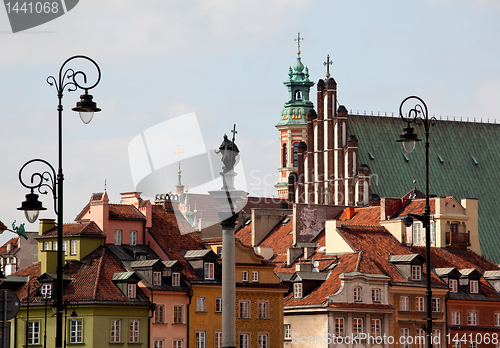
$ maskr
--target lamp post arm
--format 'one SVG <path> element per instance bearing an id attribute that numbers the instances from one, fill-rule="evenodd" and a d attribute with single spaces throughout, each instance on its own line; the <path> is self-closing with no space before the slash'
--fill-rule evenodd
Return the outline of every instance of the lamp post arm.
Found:
<path id="1" fill-rule="evenodd" d="M 32 159 L 24 164 L 21 168 L 19 172 L 19 180 L 22 185 L 27 188 L 31 190 L 37 190 L 40 194 L 47 195 L 49 191 L 52 193 L 54 204 L 54 210 L 57 216 L 58 212 L 57 205 L 58 198 L 57 191 L 57 178 L 55 170 L 50 163 L 42 159 Z M 41 163 L 47 166 L 49 169 L 42 172 L 33 172 L 30 176 L 30 181 L 26 183 L 23 179 L 23 170 L 32 163 Z"/>

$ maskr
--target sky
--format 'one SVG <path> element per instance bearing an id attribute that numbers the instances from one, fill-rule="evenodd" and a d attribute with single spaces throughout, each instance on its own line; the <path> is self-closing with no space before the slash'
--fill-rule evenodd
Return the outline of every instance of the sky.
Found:
<path id="1" fill-rule="evenodd" d="M 392 1 L 387 0 L 331 1 L 257 0 L 250 2 L 227 0 L 181 1 L 83 0 L 65 15 L 28 30 L 12 33 L 6 10 L 0 8 L 0 122 L 1 126 L 0 219 L 6 226 L 26 222 L 22 213 L 17 210 L 28 191 L 19 182 L 19 169 L 30 159 L 43 158 L 57 168 L 58 132 L 56 89 L 45 82 L 48 76 L 57 75 L 63 62 L 74 55 L 87 55 L 97 62 L 102 74 L 100 83 L 89 92 L 102 110 L 86 126 L 72 110 L 82 91 L 65 92 L 63 98 L 64 222 L 71 222 L 89 201 L 92 193 L 106 189 L 112 203 L 119 203 L 121 192 L 135 192 L 138 178 L 149 173 L 132 174 L 141 165 L 135 140 L 161 134 L 171 142 L 156 141 L 155 157 L 165 165 L 178 159 L 176 143 L 182 144 L 181 160 L 218 148 L 225 133 L 230 135 L 235 123 L 241 160 L 238 177 L 250 195 L 276 196 L 274 185 L 277 181 L 279 155 L 278 132 L 275 128 L 288 95 L 283 83 L 288 77 L 288 68 L 295 63 L 297 47 L 294 41 L 299 31 L 304 39 L 301 44 L 301 57 L 315 83 L 325 76 L 324 62 L 328 54 L 333 63 L 329 71 L 338 84 L 338 102 L 354 113 L 396 114 L 401 100 L 410 95 L 417 95 L 424 99 L 431 115 L 495 122 L 500 105 L 500 2 L 494 0 Z M 156 185 L 160 194 L 173 190 L 177 179 L 175 173 Z M 47 210 L 39 215 L 43 218 L 55 218 L 50 194 L 41 198 Z M 91 65 L 83 65 L 90 81 L 97 76 Z M 14 235 L 6 231 L 0 238 L 2 244 Z M 26 223 L 26 230 L 37 231 L 37 224 Z M 190 115 L 184 123 L 177 121 L 183 115 Z M 316 103 L 314 85 L 310 99 Z"/>

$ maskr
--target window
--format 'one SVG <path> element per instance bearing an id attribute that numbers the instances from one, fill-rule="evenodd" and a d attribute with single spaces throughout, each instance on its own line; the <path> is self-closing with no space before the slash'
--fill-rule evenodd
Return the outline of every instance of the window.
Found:
<path id="1" fill-rule="evenodd" d="M 221 313 L 222 311 L 222 298 L 220 297 L 216 297 L 215 306 L 215 312 L 217 313 Z"/>
<path id="2" fill-rule="evenodd" d="M 468 312 L 468 325 L 475 326 L 477 325 L 477 313 L 475 312 Z"/>
<path id="3" fill-rule="evenodd" d="M 173 348 L 183 348 L 183 340 L 173 340 Z"/>
<path id="4" fill-rule="evenodd" d="M 415 310 L 418 311 L 424 311 L 424 297 L 416 297 L 415 300 Z"/>
<path id="5" fill-rule="evenodd" d="M 286 340 L 290 340 L 292 337 L 291 328 L 291 324 L 284 324 L 284 339 Z"/>
<path id="6" fill-rule="evenodd" d="M 128 297 L 131 299 L 136 298 L 136 284 L 128 284 Z"/>
<path id="7" fill-rule="evenodd" d="M 461 312 L 452 312 L 452 325 L 460 325 L 461 323 Z"/>
<path id="8" fill-rule="evenodd" d="M 53 241 L 52 244 L 52 249 L 53 251 L 57 251 L 58 247 L 58 245 L 57 241 Z"/>
<path id="9" fill-rule="evenodd" d="M 77 240 L 71 240 L 70 249 L 70 255 L 77 255 Z"/>
<path id="10" fill-rule="evenodd" d="M 303 295 L 302 290 L 302 283 L 294 283 L 294 298 L 299 299 L 301 299 Z"/>
<path id="11" fill-rule="evenodd" d="M 372 302 L 381 302 L 381 289 L 372 289 Z"/>
<path id="12" fill-rule="evenodd" d="M 423 329 L 419 328 L 417 328 L 416 331 L 415 344 L 417 348 L 425 348 L 426 334 Z"/>
<path id="13" fill-rule="evenodd" d="M 131 230 L 130 233 L 130 245 L 133 246 L 137 245 L 137 231 L 135 231 Z"/>
<path id="14" fill-rule="evenodd" d="M 161 284 L 162 274 L 162 272 L 159 272 L 155 271 L 154 273 L 153 271 L 153 285 L 158 286 L 162 285 Z"/>
<path id="15" fill-rule="evenodd" d="M 293 165 L 294 167 L 298 167 L 298 144 L 300 143 L 296 142 L 298 143 L 293 144 Z"/>
<path id="16" fill-rule="evenodd" d="M 452 343 L 452 348 L 461 348 L 461 344 L 460 341 L 456 340 L 452 340 L 453 344 Z"/>
<path id="17" fill-rule="evenodd" d="M 458 224 L 454 223 L 453 222 L 450 226 L 450 232 L 455 233 L 459 232 L 458 231 Z"/>
<path id="18" fill-rule="evenodd" d="M 477 348 L 477 342 L 471 341 L 469 345 L 469 348 Z"/>
<path id="19" fill-rule="evenodd" d="M 250 348 L 250 339 L 249 334 L 240 334 L 240 341 L 239 348 Z"/>
<path id="20" fill-rule="evenodd" d="M 400 296 L 400 306 L 399 310 L 402 311 L 409 311 L 409 296 Z"/>
<path id="21" fill-rule="evenodd" d="M 432 311 L 435 312 L 441 312 L 441 307 L 440 298 L 432 298 Z"/>
<path id="22" fill-rule="evenodd" d="M 214 278 L 214 263 L 204 263 L 204 279 L 207 280 L 213 280 Z"/>
<path id="23" fill-rule="evenodd" d="M 360 287 L 355 287 L 353 292 L 354 296 L 354 301 L 362 301 L 362 288 Z"/>
<path id="24" fill-rule="evenodd" d="M 470 280 L 470 293 L 479 293 L 479 284 L 478 280 Z"/>
<path id="25" fill-rule="evenodd" d="M 248 280 L 248 271 L 243 271 L 242 274 L 242 280 L 243 282 L 247 282 Z"/>
<path id="26" fill-rule="evenodd" d="M 252 282 L 258 282 L 259 280 L 259 272 L 257 271 L 252 271 Z"/>
<path id="27" fill-rule="evenodd" d="M 500 326 L 500 313 L 495 313 L 495 326 Z"/>
<path id="28" fill-rule="evenodd" d="M 122 341 L 120 341 L 121 331 L 121 319 L 113 319 L 111 322 L 111 343 L 118 343 Z"/>
<path id="29" fill-rule="evenodd" d="M 282 165 L 283 163 L 282 167 L 285 168 L 287 167 L 287 145 L 285 144 L 283 144 L 282 151 Z"/>
<path id="30" fill-rule="evenodd" d="M 240 304 L 240 318 L 247 319 L 250 317 L 249 314 L 249 301 L 241 301 Z"/>
<path id="31" fill-rule="evenodd" d="M 173 323 L 176 324 L 183 324 L 183 305 L 174 305 L 174 319 Z"/>
<path id="32" fill-rule="evenodd" d="M 40 322 L 38 321 L 30 321 L 28 327 L 28 343 L 29 345 L 33 345 L 40 344 Z"/>
<path id="33" fill-rule="evenodd" d="M 268 335 L 266 334 L 259 334 L 258 339 L 258 348 L 268 348 Z"/>
<path id="34" fill-rule="evenodd" d="M 51 243 L 49 242 L 44 242 L 43 245 L 43 250 L 47 251 L 52 249 L 50 247 Z"/>
<path id="35" fill-rule="evenodd" d="M 344 337 L 345 332 L 344 331 L 344 318 L 336 318 L 335 321 L 335 336 L 338 337 Z"/>
<path id="36" fill-rule="evenodd" d="M 450 292 L 458 292 L 458 283 L 457 279 L 449 279 L 449 286 Z"/>
<path id="37" fill-rule="evenodd" d="M 114 235 L 114 244 L 117 245 L 121 245 L 122 235 L 122 231 L 120 230 L 115 230 Z"/>
<path id="38" fill-rule="evenodd" d="M 70 320 L 70 343 L 83 343 L 83 320 L 81 319 L 73 319 L 75 320 Z"/>
<path id="39" fill-rule="evenodd" d="M 409 348 L 410 346 L 408 343 L 408 339 L 410 335 L 410 329 L 408 328 L 400 328 L 400 347 L 403 348 Z M 404 340 L 403 338 L 404 336 Z"/>
<path id="40" fill-rule="evenodd" d="M 418 223 L 414 223 L 413 226 L 413 244 L 416 245 L 420 244 L 421 242 L 421 225 Z"/>
<path id="41" fill-rule="evenodd" d="M 217 331 L 216 333 L 215 331 L 215 348 L 221 348 L 222 346 L 222 332 Z"/>
<path id="42" fill-rule="evenodd" d="M 43 298 L 50 298 L 51 296 L 51 292 L 52 284 L 42 284 L 41 289 L 41 293 Z"/>
<path id="43" fill-rule="evenodd" d="M 172 274 L 172 286 L 180 286 L 180 273 L 174 272 Z"/>
<path id="44" fill-rule="evenodd" d="M 198 348 L 206 348 L 205 343 L 205 332 L 203 331 L 197 331 L 195 334 L 195 347 Z"/>
<path id="45" fill-rule="evenodd" d="M 67 240 L 66 240 L 64 241 L 63 242 L 63 251 L 65 256 L 69 255 L 68 254 L 68 244 L 69 244 Z"/>
<path id="46" fill-rule="evenodd" d="M 268 302 L 259 302 L 258 305 L 258 318 L 261 319 L 268 319 Z"/>
<path id="47" fill-rule="evenodd" d="M 435 221 L 431 221 L 430 228 L 431 240 L 431 244 L 436 244 L 436 238 L 435 225 Z"/>
<path id="48" fill-rule="evenodd" d="M 217 255 L 219 259 L 222 259 L 222 246 L 218 246 L 217 249 Z"/>
<path id="49" fill-rule="evenodd" d="M 441 346 L 441 330 L 437 329 L 433 329 L 433 347 L 438 348 L 442 347 Z"/>
<path id="50" fill-rule="evenodd" d="M 363 319 L 361 318 L 354 318 L 353 321 L 353 332 L 355 336 L 355 337 L 364 332 L 363 325 Z"/>
<path id="51" fill-rule="evenodd" d="M 197 297 L 196 310 L 198 312 L 206 312 L 206 298 L 204 297 Z"/>
<path id="52" fill-rule="evenodd" d="M 157 304 L 154 315 L 155 323 L 164 323 L 165 321 L 165 305 L 163 304 Z"/>
<path id="53" fill-rule="evenodd" d="M 412 265 L 411 268 L 411 274 L 412 280 L 416 281 L 420 281 L 422 277 L 421 276 L 421 266 L 419 265 Z"/>
<path id="54" fill-rule="evenodd" d="M 152 348 L 165 348 L 165 345 L 164 340 L 162 340 L 156 339 L 158 340 L 154 340 L 154 347 Z M 175 346 L 175 340 L 174 342 L 174 348 Z"/>
<path id="55" fill-rule="evenodd" d="M 376 337 L 380 337 L 381 335 L 381 319 L 372 319 L 372 336 Z"/>
<path id="56" fill-rule="evenodd" d="M 129 343 L 139 343 L 139 337 L 140 321 L 137 319 L 134 319 L 130 320 L 130 338 Z"/>

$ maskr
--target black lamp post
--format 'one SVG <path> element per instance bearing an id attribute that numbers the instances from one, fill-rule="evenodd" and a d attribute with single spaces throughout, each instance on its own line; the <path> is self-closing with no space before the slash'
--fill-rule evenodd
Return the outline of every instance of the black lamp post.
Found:
<path id="1" fill-rule="evenodd" d="M 424 214 L 410 214 L 405 217 L 403 221 L 407 227 L 411 226 L 414 218 L 422 222 L 425 228 L 426 260 L 426 299 L 427 325 L 423 327 L 427 337 L 427 347 L 432 347 L 432 301 L 431 278 L 431 258 L 430 247 L 431 243 L 430 226 L 429 182 L 429 134 L 430 126 L 434 125 L 436 121 L 435 117 L 429 118 L 427 106 L 423 100 L 416 96 L 409 96 L 402 101 L 399 110 L 400 117 L 407 123 L 407 125 L 397 141 L 402 143 L 405 150 L 409 153 L 413 151 L 416 141 L 421 141 L 411 126 L 414 121 L 418 125 L 423 124 L 425 132 L 426 168 L 426 202 Z M 416 100 L 416 104 L 408 112 L 406 118 L 403 113 L 403 106 L 407 100 L 410 104 L 412 100 Z"/>
<path id="2" fill-rule="evenodd" d="M 58 244 L 57 253 L 57 269 L 56 304 L 57 309 L 55 347 L 62 348 L 63 292 L 63 184 L 62 155 L 62 114 L 63 108 L 62 103 L 63 93 L 66 88 L 68 92 L 80 89 L 84 90 L 84 94 L 80 96 L 80 100 L 72 111 L 78 111 L 83 122 L 88 124 L 91 120 L 94 113 L 100 111 L 92 100 L 92 95 L 88 94 L 88 90 L 92 89 L 99 83 L 101 76 L 100 68 L 95 61 L 86 56 L 78 55 L 70 58 L 65 61 L 59 71 L 58 80 L 53 75 L 46 78 L 50 86 L 54 85 L 56 89 L 59 102 L 57 107 L 58 113 L 58 149 L 59 165 L 56 177 L 55 169 L 46 161 L 41 159 L 33 159 L 24 164 L 19 173 L 19 179 L 22 185 L 32 191 L 26 195 L 26 200 L 18 210 L 24 210 L 28 221 L 32 223 L 38 218 L 38 212 L 41 210 L 46 210 L 38 199 L 38 195 L 33 191 L 36 190 L 41 194 L 47 194 L 49 189 L 52 193 L 54 202 L 54 210 L 57 216 L 57 240 Z M 68 63 L 75 59 L 79 59 L 91 62 L 97 70 L 97 79 L 95 83 L 91 85 L 87 85 L 87 76 L 85 72 L 81 71 L 76 71 L 71 68 L 65 68 Z M 36 172 L 30 175 L 30 183 L 25 183 L 22 177 L 22 173 L 25 167 L 34 162 L 42 163 L 50 168 L 42 172 Z M 77 79 L 83 80 L 83 85 L 77 81 Z"/>
<path id="3" fill-rule="evenodd" d="M 67 337 L 67 327 L 66 329 L 67 323 L 67 315 L 68 307 L 71 307 L 72 311 L 70 315 L 71 318 L 75 318 L 78 317 L 76 310 L 79 306 L 77 302 L 73 300 L 66 300 L 64 303 L 65 316 L 64 333 L 64 348 L 66 348 L 67 344 L 66 335 Z"/>

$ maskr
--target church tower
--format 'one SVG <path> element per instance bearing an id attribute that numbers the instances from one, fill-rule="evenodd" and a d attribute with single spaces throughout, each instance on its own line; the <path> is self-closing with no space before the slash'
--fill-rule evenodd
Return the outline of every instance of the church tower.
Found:
<path id="1" fill-rule="evenodd" d="M 315 84 L 311 80 L 310 82 L 308 69 L 301 61 L 300 43 L 303 39 L 299 33 L 295 40 L 298 46 L 297 55 L 297 59 L 293 67 L 289 67 L 288 79 L 284 84 L 288 89 L 288 99 L 281 114 L 281 118 L 276 127 L 280 134 L 280 152 L 279 181 L 275 186 L 278 193 L 278 197 L 288 199 L 288 178 L 291 173 L 297 173 L 298 163 L 298 146 L 300 142 L 305 142 L 307 138 L 307 115 L 313 108 L 313 104 L 309 99 L 310 88 Z"/>

